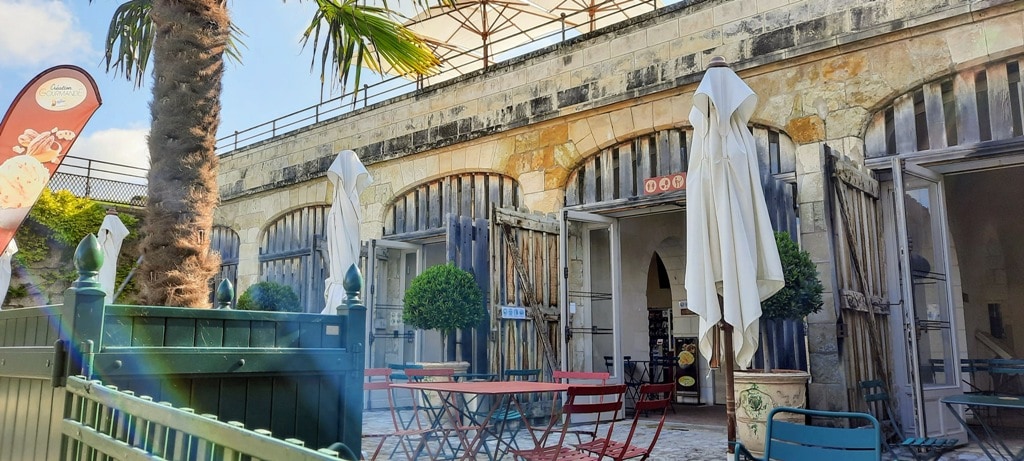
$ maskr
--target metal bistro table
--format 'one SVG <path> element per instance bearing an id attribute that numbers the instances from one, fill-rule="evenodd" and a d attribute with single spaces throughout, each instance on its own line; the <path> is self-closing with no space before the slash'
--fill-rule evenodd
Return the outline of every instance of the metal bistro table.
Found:
<path id="1" fill-rule="evenodd" d="M 977 409 L 982 408 L 1003 408 L 1024 410 L 1024 397 L 975 394 L 962 394 L 943 397 L 941 400 L 965 430 L 970 438 L 976 441 L 986 455 L 992 460 L 1008 458 L 1014 460 L 1024 460 L 1024 449 L 1015 454 L 1011 450 L 1001 438 L 996 435 Z M 974 415 L 980 423 L 985 433 L 984 440 L 972 430 L 963 417 L 952 405 L 964 405 L 975 410 Z"/>
<path id="2" fill-rule="evenodd" d="M 391 387 L 437 392 L 440 396 L 446 412 L 452 422 L 463 419 L 469 419 L 471 430 L 455 430 L 463 447 L 463 452 L 459 459 L 475 459 L 475 455 L 482 450 L 489 459 L 498 459 L 502 457 L 501 445 L 505 445 L 506 451 L 515 442 L 501 438 L 505 427 L 493 427 L 492 417 L 498 408 L 507 408 L 511 405 L 518 409 L 520 415 L 525 414 L 516 395 L 551 392 L 566 392 L 570 384 L 526 381 L 476 381 L 454 382 L 425 382 L 393 383 Z M 467 395 L 488 395 L 493 397 L 489 409 L 482 419 L 468 409 Z M 528 418 L 523 417 L 521 421 L 535 444 L 540 443 L 530 427 Z M 493 455 L 488 452 L 485 443 L 488 436 L 496 438 L 496 447 Z M 465 425 L 456 423 L 457 428 Z M 499 426 L 505 426 L 503 420 Z"/>

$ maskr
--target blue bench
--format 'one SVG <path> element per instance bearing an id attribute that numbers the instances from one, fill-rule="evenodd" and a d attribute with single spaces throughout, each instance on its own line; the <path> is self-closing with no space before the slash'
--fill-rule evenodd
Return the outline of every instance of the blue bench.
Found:
<path id="1" fill-rule="evenodd" d="M 809 460 L 878 461 L 881 457 L 881 427 L 877 419 L 867 413 L 835 412 L 784 407 L 777 407 L 769 412 L 765 436 L 765 450 L 763 458 L 754 457 L 741 443 L 736 442 L 735 461 L 780 459 L 790 461 Z M 833 427 L 813 426 L 794 423 L 775 418 L 784 414 L 794 414 L 824 419 L 839 426 L 844 426 L 849 422 L 852 427 Z M 871 425 L 862 426 L 866 420 Z"/>

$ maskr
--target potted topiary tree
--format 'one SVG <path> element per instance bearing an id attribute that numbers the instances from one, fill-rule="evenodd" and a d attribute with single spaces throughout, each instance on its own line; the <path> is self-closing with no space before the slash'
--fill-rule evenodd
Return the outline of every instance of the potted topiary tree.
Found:
<path id="1" fill-rule="evenodd" d="M 783 269 L 785 285 L 779 292 L 762 302 L 761 328 L 762 354 L 765 369 L 738 371 L 734 374 L 734 387 L 737 406 L 736 415 L 738 436 L 745 446 L 756 456 L 760 456 L 764 446 L 765 419 L 770 411 L 777 406 L 802 407 L 806 406 L 806 385 L 810 375 L 806 371 L 778 369 L 773 366 L 776 362 L 769 352 L 774 349 L 767 335 L 766 320 L 788 319 L 801 320 L 810 314 L 821 310 L 823 287 L 818 277 L 818 272 L 808 252 L 802 250 L 787 232 L 776 232 L 775 236 Z M 803 423 L 802 419 L 798 418 L 792 422 Z"/>
<path id="2" fill-rule="evenodd" d="M 481 292 L 472 274 L 449 264 L 433 266 L 414 278 L 404 296 L 403 321 L 407 324 L 419 329 L 428 330 L 438 330 L 441 334 L 445 360 L 453 359 L 447 346 L 449 337 L 455 330 L 473 327 L 479 324 L 486 315 Z"/>
<path id="3" fill-rule="evenodd" d="M 298 297 L 290 286 L 268 281 L 263 281 L 250 286 L 245 291 L 238 299 L 236 309 L 243 310 L 273 311 L 284 312 L 302 312 L 303 310 Z"/>

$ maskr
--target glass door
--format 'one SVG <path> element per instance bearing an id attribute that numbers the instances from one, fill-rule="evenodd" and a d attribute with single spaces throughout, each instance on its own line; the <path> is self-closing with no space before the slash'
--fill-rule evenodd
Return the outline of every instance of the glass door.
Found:
<path id="1" fill-rule="evenodd" d="M 560 255 L 563 279 L 560 288 L 565 311 L 561 317 L 565 343 L 561 359 L 564 369 L 572 371 L 607 371 L 616 379 L 622 376 L 623 368 L 621 352 L 619 295 L 621 284 L 620 268 L 619 229 L 618 220 L 592 213 L 564 210 L 560 217 Z"/>
<path id="2" fill-rule="evenodd" d="M 369 354 L 367 354 L 367 367 L 386 367 L 390 364 L 418 361 L 420 352 L 416 346 L 419 342 L 418 333 L 414 328 L 406 327 L 402 319 L 403 295 L 410 281 L 424 269 L 423 260 L 423 245 L 389 240 L 374 239 L 370 241 L 366 280 L 369 288 L 366 292 Z"/>
<path id="3" fill-rule="evenodd" d="M 965 438 L 962 428 L 939 400 L 944 396 L 961 393 L 959 371 L 959 359 L 955 339 L 955 312 L 951 287 L 948 234 L 941 175 L 916 165 L 902 165 L 899 159 L 893 159 L 894 206 L 896 218 L 902 312 L 907 351 L 907 369 L 916 403 L 914 425 L 919 436 Z"/>

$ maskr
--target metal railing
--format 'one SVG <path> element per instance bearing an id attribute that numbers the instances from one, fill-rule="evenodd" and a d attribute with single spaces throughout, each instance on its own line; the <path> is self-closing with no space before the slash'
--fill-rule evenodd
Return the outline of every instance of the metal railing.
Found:
<path id="1" fill-rule="evenodd" d="M 342 95 L 290 113 L 217 139 L 215 152 L 222 154 L 318 123 L 333 117 L 343 115 L 385 100 L 424 88 L 424 78 L 392 76 L 374 84 L 366 84 L 355 90 L 345 91 Z M 560 30 L 543 36 L 531 42 L 512 47 L 497 54 L 496 59 L 492 59 L 491 65 L 540 49 L 559 46 L 568 39 L 582 34 L 575 29 L 591 20 L 587 11 L 580 11 L 570 14 L 562 14 L 558 18 L 530 29 L 526 32 L 548 28 L 557 22 Z M 629 6 L 595 15 L 594 20 L 598 20 L 628 11 L 635 16 L 655 10 L 658 3 L 669 4 L 679 0 L 640 0 Z M 435 83 L 482 69 L 480 62 L 469 59 L 465 64 L 445 68 L 437 75 L 424 77 Z M 482 52 L 482 46 L 447 57 L 452 62 L 463 56 L 479 56 Z M 501 43 L 515 37 L 507 37 L 490 43 L 490 47 L 501 49 Z"/>
<path id="2" fill-rule="evenodd" d="M 99 201 L 123 204 L 134 206 L 145 206 L 148 188 L 145 168 L 92 159 L 70 156 L 69 154 L 50 180 L 48 187 L 51 191 L 67 190 L 79 197 L 84 197 Z"/>

